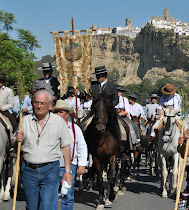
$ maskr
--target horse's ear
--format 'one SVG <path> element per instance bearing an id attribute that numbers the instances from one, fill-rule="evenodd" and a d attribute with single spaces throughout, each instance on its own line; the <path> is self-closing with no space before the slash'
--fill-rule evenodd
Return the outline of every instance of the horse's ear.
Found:
<path id="1" fill-rule="evenodd" d="M 141 114 L 137 117 L 140 119 L 141 118 Z"/>
<path id="2" fill-rule="evenodd" d="M 131 118 L 133 118 L 133 117 L 130 113 Z"/>

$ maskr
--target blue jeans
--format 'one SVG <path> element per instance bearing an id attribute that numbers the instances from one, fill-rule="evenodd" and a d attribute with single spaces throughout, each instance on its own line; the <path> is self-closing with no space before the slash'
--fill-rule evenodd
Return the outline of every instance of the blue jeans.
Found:
<path id="1" fill-rule="evenodd" d="M 73 210 L 74 200 L 74 187 L 76 176 L 77 169 L 77 165 L 75 165 L 71 164 L 72 176 L 73 176 L 72 185 L 70 189 L 69 187 L 68 193 L 63 197 L 61 197 L 61 202 L 62 210 Z M 62 179 L 65 171 L 65 168 L 60 168 L 60 174 L 59 179 L 60 183 L 62 183 Z"/>
<path id="2" fill-rule="evenodd" d="M 58 189 L 58 179 L 60 171 L 60 165 L 59 160 L 58 160 L 42 167 L 34 169 L 26 165 L 24 161 L 23 161 L 21 169 L 21 173 L 22 177 L 23 185 L 26 197 L 26 209 L 29 210 L 58 210 L 58 199 L 54 196 L 57 195 Z"/>

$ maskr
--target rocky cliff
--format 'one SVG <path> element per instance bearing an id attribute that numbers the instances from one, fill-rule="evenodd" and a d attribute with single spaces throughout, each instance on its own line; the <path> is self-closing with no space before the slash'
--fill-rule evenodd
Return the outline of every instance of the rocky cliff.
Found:
<path id="1" fill-rule="evenodd" d="M 171 30 L 159 29 L 155 28 L 151 25 L 146 25 L 135 39 L 132 39 L 123 35 L 108 34 L 93 36 L 92 47 L 92 62 L 93 70 L 95 66 L 105 65 L 109 69 L 118 70 L 120 77 L 118 83 L 125 85 L 133 83 L 140 83 L 142 79 L 150 79 L 154 83 L 159 79 L 166 77 L 181 81 L 186 84 L 189 80 L 189 36 L 180 36 L 176 34 Z"/>

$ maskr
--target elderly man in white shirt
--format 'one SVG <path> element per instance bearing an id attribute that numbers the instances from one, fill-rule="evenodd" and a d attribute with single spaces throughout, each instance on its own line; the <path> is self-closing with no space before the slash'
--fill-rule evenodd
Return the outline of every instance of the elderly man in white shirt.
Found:
<path id="1" fill-rule="evenodd" d="M 158 109 L 158 119 L 152 128 L 151 137 L 155 137 L 156 132 L 154 131 L 159 128 L 162 123 L 163 113 L 162 107 L 172 107 L 176 110 L 180 110 L 179 113 L 180 115 L 181 113 L 181 108 L 182 100 L 180 96 L 176 93 L 177 89 L 177 88 L 176 84 L 172 83 L 168 83 L 162 87 L 161 90 L 164 95 L 161 96 Z M 182 127 L 182 124 L 179 117 L 177 116 L 176 115 L 176 120 Z"/>
<path id="2" fill-rule="evenodd" d="M 68 193 L 64 196 L 62 196 L 62 199 L 61 203 L 62 209 L 67 209 L 71 210 L 73 209 L 74 199 L 74 182 L 75 184 L 76 173 L 80 175 L 84 174 L 85 170 L 85 168 L 88 164 L 87 159 L 88 152 L 87 150 L 87 146 L 82 132 L 78 125 L 77 125 L 73 123 L 68 120 L 69 116 L 69 114 L 74 112 L 73 108 L 68 106 L 67 102 L 63 100 L 57 100 L 56 104 L 53 109 L 53 111 L 64 119 L 68 127 L 68 129 L 73 140 L 72 144 L 70 144 L 71 156 L 71 167 L 73 178 L 72 182 L 72 186 L 68 189 Z M 64 161 L 63 157 L 61 157 L 60 162 L 61 171 L 60 172 L 60 184 L 65 171 L 64 165 Z"/>

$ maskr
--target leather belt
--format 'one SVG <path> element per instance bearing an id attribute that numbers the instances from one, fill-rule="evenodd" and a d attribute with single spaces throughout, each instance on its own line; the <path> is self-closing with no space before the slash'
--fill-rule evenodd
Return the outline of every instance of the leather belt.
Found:
<path id="1" fill-rule="evenodd" d="M 33 164 L 29 163 L 24 160 L 26 166 L 27 166 L 33 169 L 39 168 L 47 165 L 52 163 L 54 162 L 50 162 L 39 164 Z"/>

